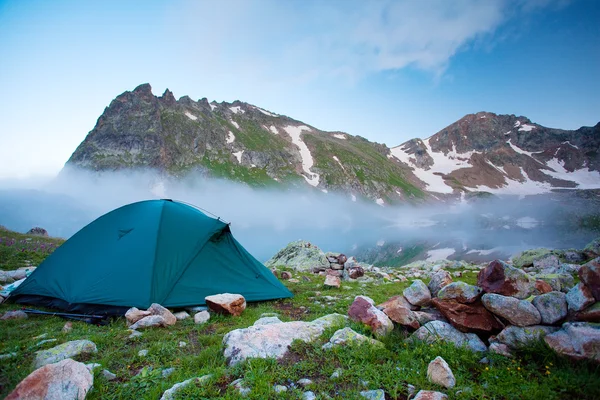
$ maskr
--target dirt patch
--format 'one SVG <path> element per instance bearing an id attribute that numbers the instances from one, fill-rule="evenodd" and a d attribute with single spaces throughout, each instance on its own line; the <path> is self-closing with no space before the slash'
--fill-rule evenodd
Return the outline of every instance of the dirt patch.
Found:
<path id="1" fill-rule="evenodd" d="M 293 320 L 300 320 L 304 318 L 311 313 L 309 309 L 297 307 L 292 302 L 284 301 L 279 301 L 274 304 L 274 308 L 282 314 L 288 317 Z"/>

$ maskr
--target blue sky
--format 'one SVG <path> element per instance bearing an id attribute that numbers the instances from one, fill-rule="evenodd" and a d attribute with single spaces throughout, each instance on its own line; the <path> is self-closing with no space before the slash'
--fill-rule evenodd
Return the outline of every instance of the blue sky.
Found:
<path id="1" fill-rule="evenodd" d="M 483 111 L 523 115 L 544 126 L 571 129 L 600 122 L 600 2 L 593 0 L 431 0 L 361 1 L 341 0 L 315 1 L 284 0 L 184 1 L 0 1 L 0 111 L 0 179 L 55 175 L 113 98 L 143 82 L 149 82 L 158 96 L 168 87 L 177 96 L 223 101 L 242 100 L 281 114 L 285 114 L 325 130 L 340 130 L 394 146 L 414 137 L 428 137 L 468 113 Z"/>

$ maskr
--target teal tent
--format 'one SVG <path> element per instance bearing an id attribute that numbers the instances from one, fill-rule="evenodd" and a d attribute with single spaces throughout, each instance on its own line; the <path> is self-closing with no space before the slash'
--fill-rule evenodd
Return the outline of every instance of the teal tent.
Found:
<path id="1" fill-rule="evenodd" d="M 130 307 L 147 308 L 153 303 L 174 308 L 205 304 L 205 296 L 226 292 L 242 294 L 248 302 L 291 297 L 291 292 L 262 264 L 250 254 L 234 239 L 226 222 L 208 216 L 192 206 L 169 200 L 149 200 L 126 205 L 100 217 L 79 231 L 56 250 L 13 292 L 10 298 L 18 303 L 44 305 L 69 311 L 122 314 Z"/>

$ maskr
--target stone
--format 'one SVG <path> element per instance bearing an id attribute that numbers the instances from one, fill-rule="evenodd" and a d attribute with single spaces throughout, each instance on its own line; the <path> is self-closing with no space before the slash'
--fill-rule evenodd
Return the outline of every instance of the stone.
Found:
<path id="1" fill-rule="evenodd" d="M 381 309 L 392 321 L 401 325 L 410 327 L 414 329 L 419 329 L 420 325 L 414 313 L 411 309 L 412 305 L 402 296 L 394 296 L 376 308 Z"/>
<path id="2" fill-rule="evenodd" d="M 324 284 L 326 286 L 335 288 L 339 288 L 341 284 L 341 279 L 339 276 L 327 275 Z"/>
<path id="3" fill-rule="evenodd" d="M 542 280 L 536 280 L 535 283 L 535 290 L 540 294 L 544 294 L 553 291 L 553 290 L 552 286 L 548 283 Z"/>
<path id="4" fill-rule="evenodd" d="M 577 264 L 582 262 L 585 261 L 586 257 L 584 253 L 579 251 L 578 251 L 569 250 L 564 252 L 563 256 L 565 260 L 569 263 L 575 263 Z"/>
<path id="5" fill-rule="evenodd" d="M 175 325 L 177 321 L 177 318 L 167 309 L 161 305 L 157 303 L 153 303 L 148 309 L 147 311 L 151 313 L 151 315 L 157 315 L 163 317 L 165 321 L 165 324 L 169 326 Z"/>
<path id="6" fill-rule="evenodd" d="M 180 341 L 178 344 L 179 347 L 182 348 L 187 346 L 187 342 L 183 341 Z"/>
<path id="7" fill-rule="evenodd" d="M 449 272 L 443 270 L 439 270 L 433 274 L 428 285 L 432 298 L 438 296 L 438 292 L 444 287 L 453 282 L 453 280 Z"/>
<path id="8" fill-rule="evenodd" d="M 23 311 L 19 310 L 14 310 L 16 311 L 8 311 L 4 313 L 0 319 L 1 320 L 22 319 L 27 319 L 28 315 Z"/>
<path id="9" fill-rule="evenodd" d="M 532 304 L 536 307 L 540 314 L 542 324 L 551 325 L 563 319 L 567 316 L 567 308 L 566 295 L 561 292 L 554 291 L 537 296 L 533 299 Z"/>
<path id="10" fill-rule="evenodd" d="M 131 339 L 142 336 L 142 333 L 138 331 L 131 329 L 130 329 L 127 331 L 131 333 L 130 334 L 128 337 L 130 339 Z"/>
<path id="11" fill-rule="evenodd" d="M 293 278 L 291 279 L 289 279 L 288 282 L 293 283 L 297 283 L 301 282 L 297 279 Z"/>
<path id="12" fill-rule="evenodd" d="M 326 271 L 325 276 L 329 276 L 340 277 L 340 279 L 343 275 L 343 271 L 339 270 L 335 270 L 331 269 Z"/>
<path id="13" fill-rule="evenodd" d="M 273 388 L 274 392 L 279 394 L 280 393 L 287 392 L 288 388 L 286 386 L 282 385 L 275 385 Z"/>
<path id="14" fill-rule="evenodd" d="M 147 349 L 143 349 L 138 351 L 138 356 L 141 357 L 146 357 L 148 355 L 149 351 Z"/>
<path id="15" fill-rule="evenodd" d="M 385 400 L 385 392 L 381 389 L 376 389 L 378 390 L 373 390 L 361 391 L 360 393 L 361 397 L 362 397 L 369 400 Z"/>
<path id="16" fill-rule="evenodd" d="M 336 369 L 329 378 L 333 380 L 341 377 L 343 373 L 343 370 L 340 368 L 336 368 Z"/>
<path id="17" fill-rule="evenodd" d="M 130 326 L 130 329 L 135 330 L 152 327 L 163 327 L 167 326 L 167 325 L 163 317 L 158 315 L 149 315 L 137 321 L 137 322 Z"/>
<path id="18" fill-rule="evenodd" d="M 268 316 L 266 317 L 262 317 L 255 321 L 253 325 L 253 326 L 264 325 L 272 324 L 277 323 L 281 323 L 282 321 L 276 316 Z"/>
<path id="19" fill-rule="evenodd" d="M 592 253 L 596 255 L 600 256 L 600 236 L 589 243 L 588 243 L 584 249 L 584 251 Z"/>
<path id="20" fill-rule="evenodd" d="M 200 311 L 194 315 L 194 320 L 195 324 L 202 324 L 208 322 L 210 318 L 210 315 L 208 311 Z"/>
<path id="21" fill-rule="evenodd" d="M 585 359 L 589 360 L 600 361 L 600 326 L 591 324 L 584 322 L 577 322 L 573 323 L 565 323 L 560 331 L 546 335 L 544 339 L 548 346 L 558 353 L 569 357 L 575 360 L 580 360 Z"/>
<path id="22" fill-rule="evenodd" d="M 27 235 L 42 236 L 47 237 L 49 236 L 47 231 L 43 228 L 39 227 L 33 227 L 26 233 Z"/>
<path id="23" fill-rule="evenodd" d="M 446 318 L 442 315 L 440 311 L 434 308 L 426 309 L 419 311 L 413 311 L 413 314 L 419 323 L 420 325 L 424 325 L 429 322 L 435 321 L 439 321 L 448 322 Z"/>
<path id="24" fill-rule="evenodd" d="M 344 265 L 342 264 L 335 263 L 331 263 L 330 266 L 331 269 L 334 270 L 342 270 L 344 269 Z"/>
<path id="25" fill-rule="evenodd" d="M 316 400 L 317 398 L 314 392 L 310 391 L 306 391 L 308 392 L 304 392 L 302 396 L 302 400 Z"/>
<path id="26" fill-rule="evenodd" d="M 92 372 L 93 374 L 93 372 L 96 368 L 100 368 L 102 365 L 98 363 L 88 363 L 84 365 Z"/>
<path id="27" fill-rule="evenodd" d="M 435 297 L 433 304 L 455 328 L 465 333 L 470 332 L 482 334 L 488 334 L 502 331 L 504 327 L 496 318 L 493 314 L 488 311 L 480 302 L 469 304 L 464 304 L 460 303 L 455 300 L 441 300 Z"/>
<path id="28" fill-rule="evenodd" d="M 552 253 L 552 251 L 548 249 L 542 248 L 537 249 L 532 249 L 524 251 L 520 253 L 513 257 L 512 262 L 515 267 L 520 268 L 532 266 L 534 262 L 534 260 L 543 258 L 547 255 Z"/>
<path id="29" fill-rule="evenodd" d="M 427 378 L 431 383 L 437 384 L 446 388 L 453 388 L 456 384 L 456 380 L 454 376 L 452 371 L 447 363 L 442 357 L 438 356 L 433 360 L 429 363 L 427 370 Z"/>
<path id="30" fill-rule="evenodd" d="M 481 287 L 485 292 L 498 294 L 506 296 L 512 296 L 521 299 L 527 298 L 535 291 L 535 282 L 531 277 L 521 270 L 513 267 L 506 263 L 499 260 L 495 260 L 479 272 L 477 286 Z"/>
<path id="31" fill-rule="evenodd" d="M 407 301 L 412 304 L 418 306 L 425 306 L 430 304 L 431 300 L 431 294 L 427 286 L 420 280 L 418 279 L 413 281 L 413 282 L 408 288 L 404 289 L 403 294 Z"/>
<path id="32" fill-rule="evenodd" d="M 533 260 L 533 268 L 540 270 L 550 270 L 554 272 L 559 268 L 560 262 L 557 256 L 553 254 L 549 254 L 543 257 Z"/>
<path id="33" fill-rule="evenodd" d="M 128 323 L 128 325 L 132 325 L 143 318 L 148 316 L 151 315 L 151 311 L 142 311 L 135 307 L 131 307 L 125 314 L 125 317 Z"/>
<path id="34" fill-rule="evenodd" d="M 340 265 L 345 265 L 346 261 L 347 263 L 348 257 L 346 255 L 342 254 L 340 254 L 337 258 L 337 263 L 342 264 Z"/>
<path id="35" fill-rule="evenodd" d="M 6 398 L 6 400 L 29 399 L 62 400 L 69 400 L 74 399 L 83 400 L 93 385 L 93 375 L 84 364 L 68 358 L 55 363 L 49 364 L 37 369 L 20 382 L 12 392 Z"/>
<path id="36" fill-rule="evenodd" d="M 291 273 L 287 271 L 282 271 L 280 275 L 281 279 L 284 280 L 288 280 L 292 278 L 293 277 Z"/>
<path id="37" fill-rule="evenodd" d="M 104 369 L 101 374 L 106 380 L 111 381 L 116 379 L 117 378 L 116 374 L 113 373 L 108 370 Z"/>
<path id="38" fill-rule="evenodd" d="M 168 368 L 162 369 L 161 373 L 161 377 L 165 378 L 171 375 L 175 370 L 175 368 L 171 367 L 172 368 Z"/>
<path id="39" fill-rule="evenodd" d="M 591 322 L 600 323 L 600 302 L 596 302 L 595 304 L 581 311 L 576 313 L 573 320 L 580 321 L 584 321 Z"/>
<path id="40" fill-rule="evenodd" d="M 376 347 L 384 347 L 383 343 L 365 336 L 356 332 L 350 328 L 346 327 L 335 332 L 332 336 L 328 343 L 325 344 L 321 347 L 324 349 L 330 349 L 337 346 L 346 346 L 354 344 L 360 344 L 367 343 L 372 345 Z"/>
<path id="41" fill-rule="evenodd" d="M 193 383 L 201 385 L 209 381 L 213 376 L 209 374 L 210 375 L 205 375 L 200 377 L 192 378 L 176 384 L 169 389 L 164 392 L 160 399 L 161 400 L 176 400 L 176 393 L 185 387 Z"/>
<path id="42" fill-rule="evenodd" d="M 307 378 L 303 378 L 301 379 L 300 379 L 296 382 L 297 384 L 298 385 L 305 388 L 313 384 L 313 381 Z"/>
<path id="43" fill-rule="evenodd" d="M 348 278 L 351 279 L 357 279 L 364 276 L 365 271 L 364 270 L 361 266 L 357 266 L 347 269 Z"/>
<path id="44" fill-rule="evenodd" d="M 540 325 L 521 327 L 513 326 L 508 326 L 496 336 L 496 340 L 501 343 L 505 344 L 512 349 L 518 349 L 532 344 L 549 334 L 556 332 L 560 328 Z"/>
<path id="45" fill-rule="evenodd" d="M 184 311 L 181 311 L 173 314 L 176 318 L 179 321 L 184 320 L 188 318 L 190 318 L 190 314 L 188 312 Z"/>
<path id="46" fill-rule="evenodd" d="M 324 252 L 316 246 L 309 242 L 301 240 L 290 243 L 276 254 L 264 264 L 269 268 L 284 266 L 299 271 L 309 271 L 315 268 L 319 268 L 328 269 L 330 264 Z"/>
<path id="47" fill-rule="evenodd" d="M 505 319 L 511 324 L 521 327 L 525 326 L 538 325 L 541 321 L 541 315 L 535 306 L 529 302 L 512 297 L 504 296 L 497 294 L 487 293 L 482 296 L 482 304 L 492 313 Z"/>
<path id="48" fill-rule="evenodd" d="M 481 288 L 476 286 L 470 285 L 464 282 L 452 282 L 439 290 L 438 294 L 438 298 L 442 300 L 455 300 L 460 303 L 472 303 L 477 300 L 480 296 L 482 292 Z"/>
<path id="49" fill-rule="evenodd" d="M 458 347 L 466 347 L 475 352 L 484 352 L 488 349 L 478 336 L 472 333 L 465 333 L 461 332 L 448 323 L 440 321 L 433 321 L 425 324 L 410 336 L 409 340 L 419 340 L 431 343 L 441 340 L 451 343 Z"/>
<path id="50" fill-rule="evenodd" d="M 246 306 L 246 302 L 244 297 L 239 294 L 235 294 L 225 293 L 216 295 L 208 296 L 205 299 L 206 303 L 210 309 L 218 313 L 229 314 L 235 316 L 239 316 L 245 310 Z"/>
<path id="51" fill-rule="evenodd" d="M 37 351 L 34 362 L 34 367 L 39 368 L 45 365 L 58 362 L 69 358 L 73 358 L 82 355 L 89 355 L 97 352 L 96 344 L 88 340 L 76 340 L 74 341 L 70 341 L 46 350 Z"/>
<path id="52" fill-rule="evenodd" d="M 490 343 L 489 350 L 492 353 L 498 354 L 509 358 L 513 358 L 514 356 L 510 347 L 506 344 L 495 341 Z"/>
<path id="53" fill-rule="evenodd" d="M 72 327 L 72 322 L 68 321 L 70 322 L 66 322 L 61 331 L 63 333 L 69 333 L 71 332 L 73 328 Z"/>
<path id="54" fill-rule="evenodd" d="M 389 319 L 387 315 L 375 307 L 373 300 L 365 296 L 357 296 L 348 311 L 348 315 L 353 321 L 360 322 L 369 326 L 374 334 L 379 337 L 385 336 L 392 332 L 393 328 L 393 322 Z"/>
<path id="55" fill-rule="evenodd" d="M 0 354 L 0 360 L 2 360 L 12 358 L 17 356 L 17 353 L 13 352 L 12 353 Z"/>
<path id="56" fill-rule="evenodd" d="M 280 359 L 287 354 L 289 347 L 294 340 L 299 340 L 307 343 L 312 342 L 320 337 L 326 328 L 345 325 L 347 318 L 339 314 L 330 314 L 310 322 L 298 321 L 256 325 L 241 329 L 236 329 L 226 334 L 223 339 L 224 348 L 224 355 L 229 365 L 234 365 L 248 358 L 273 358 Z"/>
<path id="57" fill-rule="evenodd" d="M 434 391 L 424 390 L 420 390 L 412 400 L 448 400 L 448 396 L 440 392 Z"/>
<path id="58" fill-rule="evenodd" d="M 600 301 L 600 256 L 582 266 L 578 273 L 580 280 L 585 286 L 589 288 L 596 301 Z"/>

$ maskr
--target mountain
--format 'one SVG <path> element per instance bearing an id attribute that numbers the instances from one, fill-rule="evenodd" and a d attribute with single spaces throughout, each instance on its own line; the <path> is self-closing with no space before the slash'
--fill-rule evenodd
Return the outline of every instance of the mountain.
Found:
<path id="1" fill-rule="evenodd" d="M 528 118 L 482 112 L 468 115 L 426 139 L 413 139 L 393 148 L 342 132 L 326 132 L 304 123 L 241 101 L 215 103 L 205 98 L 195 101 L 184 95 L 178 101 L 168 89 L 159 97 L 153 95 L 150 84 L 142 84 L 132 91 L 127 91 L 115 98 L 99 118 L 96 125 L 67 161 L 67 166 L 97 171 L 150 168 L 175 177 L 191 172 L 243 182 L 255 186 L 310 186 L 325 192 L 333 191 L 347 193 L 354 201 L 358 197 L 368 198 L 381 205 L 407 201 L 418 202 L 462 196 L 478 196 L 485 192 L 501 194 L 539 194 L 558 188 L 581 189 L 600 188 L 600 124 L 572 131 L 547 128 L 531 122 Z"/>

